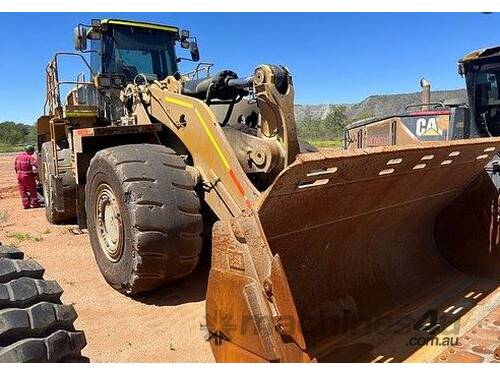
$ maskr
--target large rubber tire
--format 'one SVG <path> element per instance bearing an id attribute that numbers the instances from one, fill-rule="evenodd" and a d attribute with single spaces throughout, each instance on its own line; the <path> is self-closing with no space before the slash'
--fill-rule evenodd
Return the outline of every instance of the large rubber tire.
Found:
<path id="1" fill-rule="evenodd" d="M 186 171 L 186 163 L 173 150 L 160 145 L 144 144 L 136 144 L 107 148 L 96 153 L 90 164 L 87 174 L 85 209 L 89 234 L 96 261 L 103 276 L 112 287 L 125 294 L 136 294 L 152 290 L 175 281 L 191 273 L 197 265 L 202 244 L 201 235 L 203 225 L 199 199 L 194 190 L 195 181 L 191 174 Z M 115 216 L 114 222 L 103 215 L 107 209 L 112 210 L 109 217 Z M 114 223 L 110 230 L 103 223 Z"/>
<path id="2" fill-rule="evenodd" d="M 73 323 L 78 316 L 72 306 L 62 304 L 60 298 L 63 291 L 57 282 L 44 280 L 43 275 L 45 270 L 35 260 L 23 260 L 23 253 L 14 248 L 0 246 L 0 363 L 9 362 L 87 362 L 88 358 L 82 357 L 81 350 L 87 345 L 83 332 L 75 330 Z"/>
<path id="3" fill-rule="evenodd" d="M 71 165 L 71 151 L 68 149 L 58 149 L 58 166 L 65 169 L 60 169 L 59 173 L 62 178 L 63 184 L 64 210 L 63 212 L 56 211 L 51 196 L 51 182 L 50 175 L 54 175 L 55 173 L 53 160 L 54 156 L 51 142 L 46 142 L 42 145 L 41 156 L 41 162 L 40 164 L 45 205 L 45 211 L 47 220 L 52 224 L 56 224 L 75 221 L 76 217 L 76 183 L 72 172 L 68 169 Z"/>

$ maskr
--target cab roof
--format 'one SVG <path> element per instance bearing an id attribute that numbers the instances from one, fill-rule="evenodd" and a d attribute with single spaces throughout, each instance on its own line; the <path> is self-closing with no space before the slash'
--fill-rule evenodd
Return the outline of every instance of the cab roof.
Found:
<path id="1" fill-rule="evenodd" d="M 469 53 L 462 58 L 459 62 L 460 63 L 467 63 L 478 59 L 491 57 L 500 56 L 500 46 L 496 46 L 492 47 L 488 47 L 479 49 Z"/>
<path id="2" fill-rule="evenodd" d="M 159 24 L 145 22 L 125 20 L 115 19 L 101 19 L 101 25 L 113 25 L 128 26 L 147 29 L 160 30 L 170 32 L 178 33 L 180 31 L 177 27 Z"/>

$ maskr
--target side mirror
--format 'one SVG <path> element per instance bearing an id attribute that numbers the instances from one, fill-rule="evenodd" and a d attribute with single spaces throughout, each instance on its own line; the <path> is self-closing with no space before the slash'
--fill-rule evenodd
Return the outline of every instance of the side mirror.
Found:
<path id="1" fill-rule="evenodd" d="M 75 26 L 73 38 L 74 40 L 74 45 L 75 49 L 79 51 L 83 51 L 87 49 L 87 29 L 80 25 L 76 27 Z"/>
<path id="2" fill-rule="evenodd" d="M 198 62 L 200 59 L 199 50 L 196 41 L 192 41 L 191 43 L 190 41 L 189 47 L 191 55 L 191 59 L 195 62 Z"/>

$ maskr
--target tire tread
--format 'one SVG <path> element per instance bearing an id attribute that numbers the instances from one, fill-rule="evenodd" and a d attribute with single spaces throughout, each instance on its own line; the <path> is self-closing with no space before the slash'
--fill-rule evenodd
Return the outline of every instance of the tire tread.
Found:
<path id="1" fill-rule="evenodd" d="M 45 269 L 33 260 L 22 260 L 23 256 L 19 250 L 15 251 L 4 246 L 0 246 L 0 363 L 13 362 L 85 362 L 89 360 L 81 355 L 81 350 L 86 346 L 86 340 L 82 331 L 76 331 L 73 325 L 77 315 L 73 306 L 62 304 L 60 298 L 63 291 L 57 282 L 42 279 Z"/>

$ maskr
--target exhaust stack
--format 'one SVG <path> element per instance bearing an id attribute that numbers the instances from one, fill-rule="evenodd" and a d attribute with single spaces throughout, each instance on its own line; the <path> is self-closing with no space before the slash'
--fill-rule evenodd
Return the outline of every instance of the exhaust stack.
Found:
<path id="1" fill-rule="evenodd" d="M 430 108 L 429 104 L 430 102 L 430 95 L 431 85 L 429 81 L 428 82 L 425 78 L 421 78 L 420 84 L 422 88 L 422 110 L 429 110 Z"/>

